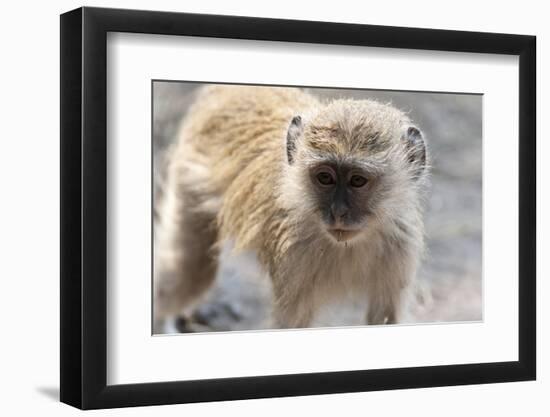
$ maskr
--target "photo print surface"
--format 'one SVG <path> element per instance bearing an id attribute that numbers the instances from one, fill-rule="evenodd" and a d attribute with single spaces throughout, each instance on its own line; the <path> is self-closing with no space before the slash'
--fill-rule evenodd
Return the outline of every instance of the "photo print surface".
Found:
<path id="1" fill-rule="evenodd" d="M 482 321 L 482 94 L 242 85 L 153 80 L 152 84 L 153 210 L 153 334 L 163 334 Z"/>

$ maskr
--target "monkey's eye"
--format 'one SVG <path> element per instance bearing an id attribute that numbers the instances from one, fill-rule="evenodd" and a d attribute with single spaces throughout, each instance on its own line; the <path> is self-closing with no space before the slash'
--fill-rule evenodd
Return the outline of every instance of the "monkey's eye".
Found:
<path id="1" fill-rule="evenodd" d="M 352 187 L 359 188 L 364 186 L 367 182 L 367 178 L 364 177 L 359 175 L 353 175 L 350 179 L 349 183 Z"/>
<path id="2" fill-rule="evenodd" d="M 322 185 L 326 186 L 335 184 L 335 180 L 332 175 L 328 172 L 323 171 L 323 172 L 318 173 L 316 177 L 318 182 Z"/>

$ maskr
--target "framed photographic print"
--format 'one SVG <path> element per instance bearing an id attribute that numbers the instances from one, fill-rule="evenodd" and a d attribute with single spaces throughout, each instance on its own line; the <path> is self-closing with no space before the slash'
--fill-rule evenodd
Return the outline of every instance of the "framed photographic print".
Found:
<path id="1" fill-rule="evenodd" d="M 536 375 L 535 37 L 531 36 L 129 10 L 82 8 L 61 15 L 61 401 L 85 409 L 533 380 Z"/>

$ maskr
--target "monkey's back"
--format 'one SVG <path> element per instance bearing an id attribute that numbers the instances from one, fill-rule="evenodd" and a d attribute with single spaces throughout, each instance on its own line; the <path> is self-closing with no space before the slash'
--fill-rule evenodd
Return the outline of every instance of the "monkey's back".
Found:
<path id="1" fill-rule="evenodd" d="M 285 245 L 284 238 L 288 227 L 284 211 L 278 206 L 276 190 L 286 159 L 286 134 L 291 118 L 319 104 L 314 97 L 298 89 L 243 86 L 210 86 L 201 89 L 183 123 L 174 161 L 179 167 L 179 177 L 202 196 L 198 200 L 202 207 L 215 213 L 220 239 L 232 238 L 237 249 L 260 249 L 272 244 Z"/>

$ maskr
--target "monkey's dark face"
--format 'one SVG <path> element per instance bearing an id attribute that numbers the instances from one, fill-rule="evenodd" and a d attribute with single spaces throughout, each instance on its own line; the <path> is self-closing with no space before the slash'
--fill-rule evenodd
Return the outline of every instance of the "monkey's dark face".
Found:
<path id="1" fill-rule="evenodd" d="M 318 205 L 319 212 L 328 232 L 338 241 L 346 241 L 358 235 L 366 226 L 371 207 L 376 178 L 357 165 L 329 161 L 325 161 L 311 168 L 309 174 Z"/>

